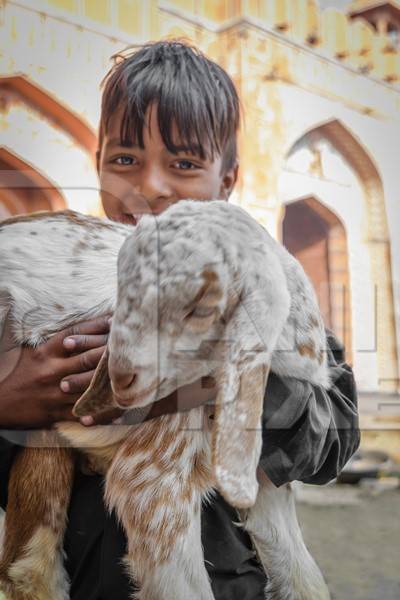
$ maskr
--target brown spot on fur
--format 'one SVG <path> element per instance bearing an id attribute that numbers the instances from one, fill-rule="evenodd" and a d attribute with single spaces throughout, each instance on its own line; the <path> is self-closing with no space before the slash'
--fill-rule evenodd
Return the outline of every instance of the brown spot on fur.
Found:
<path id="1" fill-rule="evenodd" d="M 0 568 L 0 577 L 7 579 L 7 573 L 10 566 L 23 555 L 25 546 L 29 543 L 38 527 L 42 526 L 49 527 L 58 535 L 61 542 L 65 527 L 67 511 L 72 485 L 74 462 L 74 454 L 70 448 L 60 447 L 58 434 L 52 431 L 42 431 L 30 435 L 28 441 L 42 447 L 26 447 L 20 450 L 14 460 L 9 481 L 7 510 L 5 520 L 5 529 L 4 548 Z"/>
<path id="2" fill-rule="evenodd" d="M 206 270 L 202 274 L 204 282 L 192 301 L 185 309 L 188 315 L 197 307 L 210 308 L 217 305 L 222 297 L 222 290 L 219 284 L 218 277 L 216 273 Z"/>
<path id="3" fill-rule="evenodd" d="M 202 274 L 203 277 L 206 283 L 210 283 L 215 282 L 218 280 L 218 276 L 217 275 L 214 271 L 204 270 Z"/>
<path id="4" fill-rule="evenodd" d="M 114 229 L 114 226 L 110 223 L 98 219 L 94 222 L 90 220 L 89 221 L 81 215 L 71 210 L 66 210 L 58 214 L 64 214 L 72 223 L 76 223 L 78 225 L 84 225 L 86 228 L 88 225 L 94 229 Z"/>
<path id="5" fill-rule="evenodd" d="M 37 221 L 45 219 L 49 217 L 54 217 L 55 213 L 51 211 L 40 211 L 32 213 L 14 216 L 4 220 L 0 222 L 0 229 L 12 224 L 16 223 L 29 222 Z"/>
<path id="6" fill-rule="evenodd" d="M 88 249 L 90 246 L 88 242 L 84 239 L 80 239 L 76 244 L 73 249 L 73 254 L 75 255 L 79 254 L 86 249 Z"/>
<path id="7" fill-rule="evenodd" d="M 321 349 L 318 354 L 318 360 L 319 364 L 322 364 L 323 362 L 324 355 L 324 351 L 325 350 Z"/>
<path id="8" fill-rule="evenodd" d="M 55 302 L 54 307 L 55 309 L 59 311 L 61 311 L 65 310 L 65 307 L 63 305 L 56 303 Z"/>
<path id="9" fill-rule="evenodd" d="M 316 358 L 315 346 L 313 342 L 309 342 L 309 344 L 302 344 L 298 346 L 298 350 L 301 356 L 307 355 L 311 358 Z"/>
<path id="10" fill-rule="evenodd" d="M 195 453 L 192 459 L 192 469 L 183 468 L 184 464 L 178 460 L 192 444 L 192 435 L 198 435 L 187 430 L 188 424 L 188 416 L 183 414 L 165 415 L 156 420 L 146 422 L 132 432 L 121 448 L 113 464 L 111 477 L 108 482 L 108 492 L 118 499 L 115 507 L 125 528 L 129 542 L 129 555 L 147 565 L 156 566 L 168 561 L 172 552 L 177 538 L 185 532 L 189 526 L 191 516 L 196 508 L 193 504 L 196 492 L 199 498 L 204 491 L 210 487 L 211 475 L 206 453 L 202 451 Z M 144 454 L 144 458 L 137 462 L 131 460 L 136 453 Z M 171 486 L 171 477 L 165 478 L 167 472 L 173 475 L 174 482 Z M 148 500 L 144 506 L 142 500 L 145 493 Z M 160 514 L 165 514 L 166 518 L 159 520 Z M 128 463 L 132 467 L 127 470 Z"/>
<path id="11" fill-rule="evenodd" d="M 180 457 L 187 446 L 187 442 L 184 435 L 182 437 L 178 444 L 177 444 L 170 457 L 170 462 L 174 462 L 175 461 Z"/>
<path id="12" fill-rule="evenodd" d="M 114 228 L 112 224 L 97 218 L 89 218 L 70 210 L 64 210 L 55 212 L 49 211 L 40 211 L 8 218 L 0 222 L 0 229 L 12 224 L 19 223 L 35 222 L 43 220 L 50 219 L 53 221 L 62 221 L 66 219 L 71 222 L 78 225 L 88 227 L 95 229 L 101 228 L 112 229 Z"/>
<path id="13" fill-rule="evenodd" d="M 114 229 L 113 225 L 107 222 L 100 219 L 97 219 L 94 221 L 83 216 L 78 213 L 68 210 L 64 210 L 66 211 L 61 211 L 56 214 L 66 216 L 66 218 L 70 221 L 76 224 L 85 226 L 89 226 L 95 229 L 100 228 L 110 229 Z"/>

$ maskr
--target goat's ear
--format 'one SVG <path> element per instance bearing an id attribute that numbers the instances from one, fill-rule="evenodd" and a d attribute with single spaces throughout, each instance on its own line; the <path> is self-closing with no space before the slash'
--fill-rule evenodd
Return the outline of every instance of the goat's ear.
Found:
<path id="1" fill-rule="evenodd" d="M 95 415 L 111 408 L 116 408 L 113 398 L 113 394 L 108 369 L 108 350 L 106 349 L 99 362 L 88 388 L 75 404 L 72 411 L 75 416 L 80 417 L 88 415 Z"/>
<path id="2" fill-rule="evenodd" d="M 223 294 L 218 275 L 210 269 L 205 269 L 201 274 L 203 282 L 194 299 L 186 309 L 185 322 L 195 331 L 206 331 L 218 315 L 218 306 Z"/>
<path id="3" fill-rule="evenodd" d="M 238 371 L 235 365 L 225 364 L 219 377 L 216 407 L 213 425 L 212 446 L 212 453 L 213 465 L 217 488 L 230 505 L 239 508 L 249 508 L 255 503 L 258 490 L 258 485 L 256 473 L 261 451 L 262 442 L 261 419 L 265 392 L 265 388 L 269 369 L 264 365 L 250 367 L 242 372 Z"/>

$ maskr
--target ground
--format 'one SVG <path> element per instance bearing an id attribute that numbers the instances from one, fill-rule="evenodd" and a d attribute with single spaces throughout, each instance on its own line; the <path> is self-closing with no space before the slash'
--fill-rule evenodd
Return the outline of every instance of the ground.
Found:
<path id="1" fill-rule="evenodd" d="M 326 486 L 299 486 L 297 508 L 300 522 L 307 545 L 323 571 L 332 595 L 332 600 L 400 600 L 400 488 L 381 491 L 379 483 L 370 482 L 367 486 L 332 485 Z M 391 481 L 390 488 L 397 482 Z"/>
<path id="2" fill-rule="evenodd" d="M 364 487 L 336 485 L 322 488 L 307 486 L 299 492 L 304 495 L 305 502 L 298 502 L 298 514 L 307 545 L 323 571 L 332 595 L 332 600 L 398 600 L 400 596 L 400 488 L 383 491 L 377 495 Z"/>
<path id="3" fill-rule="evenodd" d="M 332 600 L 400 600 L 400 479 L 392 478 L 377 480 L 364 480 L 358 485 L 347 485 L 333 484 L 326 486 L 308 486 L 296 484 L 298 499 L 298 514 L 307 545 L 323 571 L 331 592 Z M 393 470 L 400 474 L 400 395 L 376 394 L 359 394 L 361 446 L 364 450 L 379 450 L 388 453 L 393 461 Z"/>

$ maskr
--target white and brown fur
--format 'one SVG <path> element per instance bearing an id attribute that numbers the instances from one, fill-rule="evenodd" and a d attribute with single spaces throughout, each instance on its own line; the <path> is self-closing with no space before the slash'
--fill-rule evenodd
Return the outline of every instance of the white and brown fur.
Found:
<path id="1" fill-rule="evenodd" d="M 72 479 L 75 447 L 106 476 L 105 500 L 110 510 L 115 510 L 129 539 L 126 563 L 130 577 L 141 587 L 132 597 L 142 600 L 210 600 L 214 598 L 204 564 L 200 533 L 201 504 L 216 488 L 240 513 L 243 525 L 250 532 L 260 559 L 268 575 L 267 600 L 325 600 L 330 596 L 319 570 L 306 548 L 298 525 L 290 485 L 277 489 L 257 467 L 261 449 L 261 417 L 265 388 L 269 370 L 329 388 L 325 333 L 313 290 L 300 265 L 243 210 L 222 201 L 198 202 L 188 200 L 177 203 L 157 218 L 146 214 L 134 228 L 70 212 L 40 214 L 12 219 L 0 224 L 0 326 L 8 316 L 16 343 L 36 345 L 70 324 L 92 316 L 114 312 L 108 347 L 89 388 L 75 406 L 76 415 L 93 414 L 117 404 L 134 409 L 147 406 L 181 386 L 211 374 L 216 379 L 218 391 L 213 421 L 207 406 L 132 425 L 124 424 L 87 428 L 72 422 L 57 423 L 56 432 L 41 432 L 31 445 L 41 447 L 22 449 L 12 469 L 3 556 L 0 566 L 0 585 L 9 600 L 67 600 L 68 583 L 62 562 L 62 540 Z M 117 374 L 136 374 L 129 388 L 119 389 Z"/>

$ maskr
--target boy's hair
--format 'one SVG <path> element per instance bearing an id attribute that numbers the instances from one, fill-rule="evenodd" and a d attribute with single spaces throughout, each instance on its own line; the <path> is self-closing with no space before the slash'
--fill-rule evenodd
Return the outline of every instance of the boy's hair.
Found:
<path id="1" fill-rule="evenodd" d="M 99 136 L 100 148 L 107 131 L 110 119 L 119 108 L 123 107 L 120 136 L 122 144 L 136 143 L 143 149 L 143 129 L 147 109 L 153 103 L 157 104 L 159 130 L 164 143 L 170 152 L 177 153 L 177 147 L 172 136 L 172 128 L 175 124 L 180 138 L 176 144 L 183 145 L 196 155 L 213 160 L 216 153 L 222 156 L 222 173 L 235 166 L 237 159 L 237 135 L 240 118 L 240 105 L 236 89 L 228 74 L 217 64 L 203 55 L 200 51 L 185 42 L 175 40 L 149 43 L 126 55 L 115 55 L 116 62 L 104 79 Z"/>

